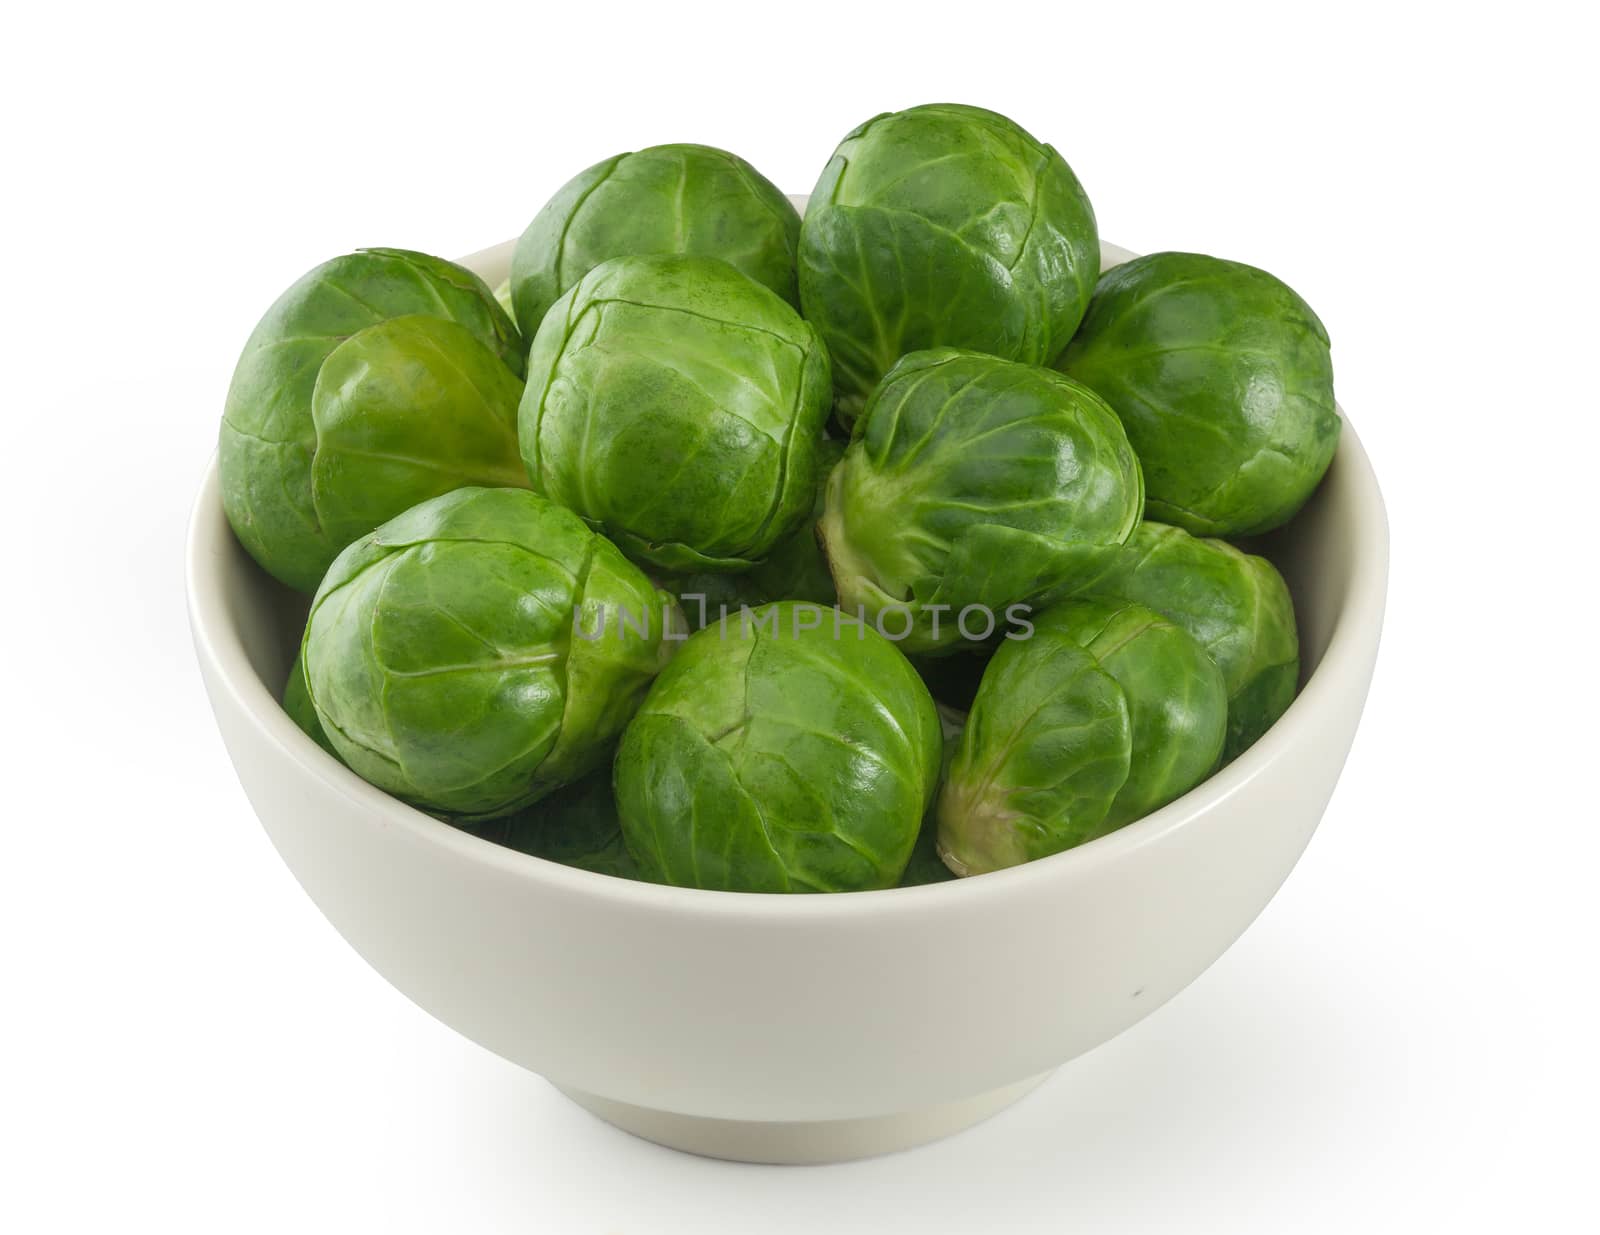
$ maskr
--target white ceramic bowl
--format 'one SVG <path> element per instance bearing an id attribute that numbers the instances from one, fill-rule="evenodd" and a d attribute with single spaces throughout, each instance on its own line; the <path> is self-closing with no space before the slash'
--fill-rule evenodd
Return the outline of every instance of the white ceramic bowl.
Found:
<path id="1" fill-rule="evenodd" d="M 1306 686 L 1284 717 L 1241 758 L 1173 804 L 1106 837 L 1016 869 L 933 886 L 833 896 L 735 894 L 653 886 L 567 868 L 475 838 L 399 803 L 356 777 L 300 733 L 275 702 L 302 625 L 306 602 L 266 577 L 236 542 L 222 514 L 215 466 L 204 480 L 189 530 L 187 577 L 194 644 L 217 722 L 245 791 L 283 859 L 331 923 L 380 973 L 424 1009 L 491 1051 L 543 1075 L 600 1117 L 651 1140 L 700 1153 L 751 1161 L 812 1162 L 858 1157 L 925 1142 L 978 1121 L 1022 1095 L 1057 1067 L 1146 1017 L 1205 971 L 1258 915 L 1289 873 L 1319 821 L 1354 737 L 1378 647 L 1387 573 L 1387 530 L 1380 489 L 1349 423 L 1325 483 L 1273 549 L 1297 600 Z M 464 259 L 493 286 L 507 274 L 508 243 Z M 1107 264 L 1129 255 L 1107 247 Z"/>

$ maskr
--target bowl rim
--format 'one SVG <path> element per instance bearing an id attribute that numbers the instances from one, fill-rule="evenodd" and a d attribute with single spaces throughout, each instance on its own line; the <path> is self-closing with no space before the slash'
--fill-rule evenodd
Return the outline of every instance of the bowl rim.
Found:
<path id="1" fill-rule="evenodd" d="M 1361 674 L 1382 623 L 1388 572 L 1389 535 L 1384 502 L 1368 455 L 1342 408 L 1335 404 L 1344 424 L 1333 466 L 1353 492 L 1351 583 L 1319 663 L 1285 713 L 1249 749 L 1180 798 L 1119 829 L 1060 853 L 985 875 L 916 886 L 810 896 L 684 888 L 637 881 L 571 867 L 497 844 L 432 817 L 367 783 L 320 747 L 298 728 L 251 666 L 237 627 L 229 621 L 216 563 L 224 552 L 242 552 L 222 511 L 216 454 L 209 462 L 188 523 L 185 548 L 185 579 L 190 624 L 197 654 L 213 668 L 212 679 L 266 742 L 326 791 L 458 861 L 494 869 L 538 889 L 611 902 L 618 907 L 781 924 L 922 912 L 939 905 L 976 907 L 1020 895 L 1039 882 L 1087 877 L 1226 805 L 1279 760 L 1291 758 L 1303 743 L 1317 740 L 1320 730 L 1313 714 L 1334 702 L 1344 680 Z M 505 247 L 497 246 L 468 258 L 468 262 Z"/>

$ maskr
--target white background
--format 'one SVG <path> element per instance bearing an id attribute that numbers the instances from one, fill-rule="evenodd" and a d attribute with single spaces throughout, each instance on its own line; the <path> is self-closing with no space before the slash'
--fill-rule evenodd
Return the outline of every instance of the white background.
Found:
<path id="1" fill-rule="evenodd" d="M 1462 6 L 998 5 L 696 5 L 683 1 L 635 15 L 616 5 L 405 6 L 26 6 L 4 33 L 3 530 L 6 669 L 0 987 L 0 1228 L 31 1231 L 639 1233 L 961 1231 L 1594 1231 L 1597 859 L 1594 491 L 1597 441 L 1594 66 L 1565 5 Z M 731 147 L 788 190 L 806 191 L 841 134 L 872 113 L 942 98 L 1006 111 L 1064 152 L 1092 195 L 1105 236 L 1133 249 L 1194 248 L 1267 266 L 1309 298 L 1332 330 L 1339 391 L 1384 483 L 1394 534 L 1390 619 L 1364 726 L 1320 833 L 1280 896 L 1234 949 L 1178 1000 L 984 1127 L 922 1151 L 835 1168 L 753 1168 L 692 1159 L 626 1137 L 431 1020 L 382 983 L 324 923 L 270 849 L 228 767 L 192 664 L 181 593 L 181 536 L 237 350 L 260 312 L 304 268 L 356 245 L 399 245 L 455 256 L 515 234 L 568 175 L 615 151 L 677 139 Z"/>

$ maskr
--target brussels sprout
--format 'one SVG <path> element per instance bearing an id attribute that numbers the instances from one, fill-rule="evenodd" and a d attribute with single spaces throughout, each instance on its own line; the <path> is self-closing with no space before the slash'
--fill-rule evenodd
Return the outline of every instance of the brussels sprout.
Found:
<path id="1" fill-rule="evenodd" d="M 447 261 L 402 250 L 370 249 L 335 258 L 308 273 L 284 293 L 261 320 L 246 345 L 230 385 L 220 430 L 219 465 L 224 510 L 243 547 L 274 577 L 302 591 L 315 590 L 329 564 L 347 543 L 417 502 L 462 484 L 525 484 L 505 440 L 506 400 L 514 417 L 523 367 L 521 337 L 478 276 Z M 414 314 L 444 325 L 419 324 Z"/>
<path id="2" fill-rule="evenodd" d="M 844 453 L 845 443 L 827 438 L 819 444 L 816 492 L 810 517 L 772 549 L 766 560 L 747 572 L 738 575 L 699 573 L 679 579 L 673 587 L 694 630 L 719 619 L 720 613 L 736 614 L 741 605 L 753 607 L 775 600 L 803 600 L 832 606 L 836 600 L 836 590 L 818 539 L 817 522 L 822 516 L 828 476 Z"/>
<path id="3" fill-rule="evenodd" d="M 904 872 L 938 779 L 941 737 L 939 719 L 926 688 L 894 645 L 858 623 L 840 623 L 837 611 L 801 602 L 779 602 L 693 634 L 657 681 L 621 740 L 614 768 L 618 807 L 629 849 L 648 877 L 680 886 L 763 892 L 844 891 L 892 887 Z"/>
<path id="4" fill-rule="evenodd" d="M 595 268 L 550 311 L 534 340 L 519 421 L 523 459 L 536 488 L 600 528 L 632 558 L 667 571 L 743 571 L 760 561 L 804 520 L 812 504 L 822 423 L 827 413 L 829 383 L 827 355 L 814 331 L 778 296 L 719 260 L 689 255 L 616 258 Z"/>
<path id="5" fill-rule="evenodd" d="M 842 605 L 853 613 L 861 606 L 884 633 L 900 637 L 907 652 L 923 652 L 993 635 L 1008 608 L 1084 589 L 1115 562 L 1115 552 L 1140 521 L 1143 499 L 1139 464 L 1115 415 L 1095 394 L 1053 371 L 950 348 L 910 354 L 894 366 L 867 403 L 845 456 L 830 478 L 820 531 Z M 972 618 L 962 616 L 970 606 L 982 611 Z"/>
<path id="6" fill-rule="evenodd" d="M 847 135 L 817 181 L 800 231 L 799 284 L 803 312 L 819 329 L 831 354 L 840 420 L 850 425 L 877 381 L 904 353 L 945 344 L 1034 364 L 1046 364 L 1059 353 L 1084 314 L 1100 265 L 1094 211 L 1063 157 L 1002 115 L 963 105 L 929 105 L 876 117 Z"/>
<path id="7" fill-rule="evenodd" d="M 566 184 L 539 212 L 517 243 L 511 270 L 512 296 L 519 325 L 531 337 L 554 302 L 594 267 L 614 257 L 661 254 L 690 254 L 720 259 L 797 305 L 795 259 L 801 219 L 786 196 L 743 159 L 717 148 L 678 143 L 617 155 L 585 170 Z"/>
<path id="8" fill-rule="evenodd" d="M 1295 697 L 1299 673 L 1298 637 L 1292 598 L 1280 574 L 1266 558 L 1247 554 L 1222 540 L 1196 538 L 1177 528 L 1146 521 L 1132 535 L 1115 570 L 1097 585 L 1096 592 L 1142 603 L 1181 626 L 1205 648 L 1222 673 L 1228 697 L 1228 724 L 1222 759 L 1230 761 L 1251 745 L 1280 717 Z"/>
<path id="9" fill-rule="evenodd" d="M 285 712 L 301 730 L 324 750 L 335 758 L 339 757 L 316 715 L 305 681 L 302 656 L 297 654 L 289 672 L 282 694 L 282 706 Z"/>
<path id="10" fill-rule="evenodd" d="M 603 766 L 570 785 L 562 787 L 535 804 L 509 816 L 463 825 L 465 829 L 493 842 L 561 864 L 622 878 L 637 879 L 643 877 L 626 848 L 616 810 L 609 766 Z"/>
<path id="11" fill-rule="evenodd" d="M 1144 467 L 1150 517 L 1202 536 L 1257 534 L 1284 523 L 1302 506 L 1327 470 L 1337 445 L 1341 422 L 1335 409 L 1328 335 L 1310 306 L 1276 277 L 1247 265 L 1196 254 L 1157 253 L 1120 265 L 1102 276 L 1082 326 L 1058 361 L 1058 367 L 1102 395 L 1120 416 Z"/>
<path id="12" fill-rule="evenodd" d="M 340 553 L 313 601 L 302 649 L 307 685 L 316 713 L 340 757 L 359 774 L 382 789 L 424 808 L 470 818 L 508 813 L 595 768 L 632 714 L 683 628 L 675 604 L 612 546 L 569 512 L 526 490 L 462 488 L 403 513 Z"/>
<path id="13" fill-rule="evenodd" d="M 1180 627 L 1141 605 L 1112 599 L 1073 599 L 1036 616 L 1033 637 L 1001 646 L 987 669 L 952 760 L 937 806 L 940 854 L 957 874 L 978 874 L 1046 856 L 1106 834 L 1180 796 L 1210 773 L 1221 751 L 1227 718 L 1226 692 L 1220 672 L 1198 643 Z"/>
<path id="14" fill-rule="evenodd" d="M 781 599 L 810 601 L 831 606 L 836 599 L 836 589 L 818 537 L 818 523 L 824 511 L 828 478 L 843 456 L 847 445 L 841 441 L 826 439 L 818 444 L 813 503 L 808 516 L 791 533 L 774 545 L 767 558 L 743 576 L 762 602 Z"/>
<path id="15" fill-rule="evenodd" d="M 493 296 L 497 304 L 509 315 L 514 315 L 514 309 L 511 291 L 511 285 L 509 275 L 493 288 Z"/>
<path id="16" fill-rule="evenodd" d="M 524 385 L 504 364 L 459 325 L 434 318 L 407 315 L 363 330 L 335 349 L 324 361 L 311 405 L 318 440 L 312 463 L 313 496 L 325 535 L 334 544 L 345 545 L 417 503 L 466 485 L 528 487 L 517 443 L 517 411 Z"/>

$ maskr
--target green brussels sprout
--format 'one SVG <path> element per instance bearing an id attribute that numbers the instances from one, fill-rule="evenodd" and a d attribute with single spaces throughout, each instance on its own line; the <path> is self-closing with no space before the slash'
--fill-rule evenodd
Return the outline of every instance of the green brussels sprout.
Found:
<path id="1" fill-rule="evenodd" d="M 676 143 L 618 155 L 586 169 L 566 184 L 540 211 L 516 244 L 511 271 L 512 298 L 518 323 L 531 337 L 554 302 L 598 265 L 612 258 L 632 255 L 687 254 L 719 258 L 797 306 L 795 257 L 801 218 L 785 195 L 744 160 L 718 148 Z"/>
<path id="2" fill-rule="evenodd" d="M 493 295 L 496 302 L 508 315 L 514 315 L 514 308 L 511 291 L 511 285 L 509 275 L 493 288 Z"/>
<path id="3" fill-rule="evenodd" d="M 776 600 L 803 600 L 832 606 L 838 597 L 818 539 L 816 522 L 822 517 L 828 477 L 844 453 L 845 443 L 827 438 L 819 444 L 816 492 L 810 517 L 774 547 L 766 560 L 741 575 L 699 573 L 678 579 L 673 586 L 693 630 L 720 620 L 721 613 L 736 614 L 741 605 L 754 607 Z"/>
<path id="4" fill-rule="evenodd" d="M 841 604 L 849 611 L 863 610 L 908 652 L 924 652 L 993 636 L 1005 610 L 1084 589 L 1115 563 L 1116 551 L 1138 525 L 1144 503 L 1139 464 L 1116 417 L 1097 395 L 1051 370 L 950 348 L 907 355 L 887 374 L 868 402 L 843 459 L 830 476 L 821 533 Z"/>
<path id="5" fill-rule="evenodd" d="M 760 892 L 845 891 L 893 887 L 904 872 L 938 780 L 941 738 L 940 721 L 926 688 L 896 647 L 859 623 L 841 622 L 837 611 L 803 602 L 778 602 L 692 635 L 659 678 L 621 740 L 614 767 L 617 803 L 628 847 L 648 878 L 680 886 Z"/>
<path id="6" fill-rule="evenodd" d="M 510 813 L 600 764 L 683 631 L 676 605 L 613 547 L 575 516 L 527 490 L 464 488 L 416 506 L 345 549 L 335 561 L 313 601 L 302 647 L 306 682 L 317 715 L 341 759 L 372 784 L 425 809 L 471 818 Z"/>
<path id="7" fill-rule="evenodd" d="M 718 259 L 690 256 L 619 257 L 594 268 L 547 315 L 534 340 L 519 421 L 522 455 L 535 488 L 597 526 L 635 560 L 669 572 L 738 572 L 759 562 L 803 521 L 812 506 L 819 445 L 829 397 L 828 361 L 814 330 L 775 294 Z"/>
<path id="8" fill-rule="evenodd" d="M 1228 697 L 1228 724 L 1222 759 L 1230 761 L 1251 745 L 1281 716 L 1295 697 L 1299 674 L 1298 636 L 1293 601 L 1282 576 L 1266 558 L 1248 554 L 1222 540 L 1196 538 L 1177 528 L 1147 521 L 1139 526 L 1125 547 L 1116 569 L 1095 587 L 1099 593 L 1141 603 L 1179 624 L 1205 648 L 1222 673 Z"/>
<path id="9" fill-rule="evenodd" d="M 1227 700 L 1221 673 L 1200 645 L 1180 627 L 1140 604 L 1105 598 L 1070 599 L 1036 616 L 1032 638 L 1005 643 L 991 661 L 960 737 L 937 805 L 940 855 L 957 874 L 985 873 L 1055 853 L 1108 833 L 1178 797 L 1205 778 L 1217 763 L 1226 730 Z"/>
<path id="10" fill-rule="evenodd" d="M 841 441 L 825 439 L 818 444 L 814 494 L 809 514 L 792 532 L 775 544 L 765 559 L 743 576 L 762 602 L 781 599 L 810 601 L 831 606 L 836 599 L 836 589 L 818 537 L 818 524 L 824 511 L 828 478 L 843 456 L 847 445 Z"/>
<path id="11" fill-rule="evenodd" d="M 343 546 L 417 502 L 463 484 L 527 484 L 506 444 L 507 399 L 514 419 L 523 368 L 521 337 L 480 278 L 449 261 L 402 250 L 368 249 L 336 258 L 309 272 L 282 295 L 252 332 L 233 375 L 221 423 L 218 460 L 224 510 L 241 544 L 272 576 L 301 591 L 312 591 Z"/>
<path id="12" fill-rule="evenodd" d="M 1328 335 L 1312 308 L 1283 282 L 1255 267 L 1202 255 L 1170 252 L 1141 257 L 1108 271 L 1100 280 L 1081 328 L 1056 363 L 1060 369 L 1101 394 L 1120 416 L 1144 467 L 1150 517 L 1202 536 L 1255 535 L 1280 525 L 1297 512 L 1325 474 L 1337 447 L 1341 422 L 1335 407 Z"/>
<path id="13" fill-rule="evenodd" d="M 642 874 L 626 848 L 616 810 L 609 766 L 603 766 L 571 784 L 560 788 L 533 805 L 508 816 L 461 825 L 464 829 L 498 844 L 565 865 L 621 878 L 640 879 Z"/>
<path id="14" fill-rule="evenodd" d="M 524 384 L 493 354 L 456 323 L 415 315 L 392 319 L 361 331 L 327 355 L 311 403 L 318 441 L 312 463 L 313 496 L 325 535 L 332 544 L 346 545 L 412 505 L 463 486 L 529 487 L 517 442 L 517 412 Z"/>
<path id="15" fill-rule="evenodd" d="M 941 103 L 878 116 L 848 134 L 820 175 L 800 232 L 799 281 L 802 310 L 823 335 L 832 359 L 840 421 L 849 426 L 878 380 L 903 354 L 936 346 L 958 346 L 1032 364 L 1046 364 L 1058 354 L 1084 315 L 1099 269 L 1099 244 L 1093 209 L 1071 169 L 1057 152 L 1002 115 L 974 107 Z"/>
<path id="16" fill-rule="evenodd" d="M 340 758 L 318 719 L 309 694 L 304 675 L 302 657 L 297 654 L 289 672 L 281 697 L 283 710 L 305 734 L 330 755 Z"/>

